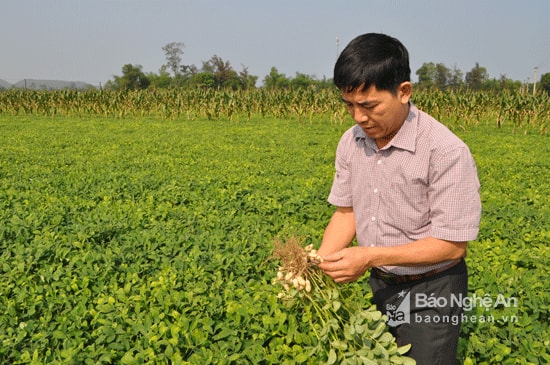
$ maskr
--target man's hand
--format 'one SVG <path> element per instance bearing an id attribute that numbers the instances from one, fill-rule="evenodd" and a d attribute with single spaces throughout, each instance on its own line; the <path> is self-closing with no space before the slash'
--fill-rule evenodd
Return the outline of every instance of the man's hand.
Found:
<path id="1" fill-rule="evenodd" d="M 456 242 L 443 240 L 431 237 L 427 237 L 407 244 L 389 247 L 364 247 L 356 246 L 342 249 L 338 251 L 325 255 L 319 250 L 320 255 L 324 258 L 324 262 L 318 266 L 335 281 L 341 283 L 350 282 L 358 279 L 370 268 L 390 265 L 393 266 L 419 266 L 430 265 L 445 261 L 457 260 L 466 256 L 467 242 Z"/>
<path id="2" fill-rule="evenodd" d="M 337 283 L 345 283 L 354 281 L 360 278 L 370 267 L 368 263 L 368 248 L 354 246 L 356 247 L 349 247 L 323 257 L 324 261 L 318 266 Z"/>

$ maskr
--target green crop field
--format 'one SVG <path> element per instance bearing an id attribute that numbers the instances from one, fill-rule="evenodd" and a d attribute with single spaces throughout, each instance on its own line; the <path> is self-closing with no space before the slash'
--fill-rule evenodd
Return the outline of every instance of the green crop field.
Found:
<path id="1" fill-rule="evenodd" d="M 270 260 L 274 238 L 297 235 L 317 247 L 333 209 L 326 201 L 333 178 L 334 151 L 341 134 L 351 125 L 349 119 L 339 120 L 339 112 L 328 117 L 308 119 L 308 113 L 275 117 L 272 112 L 220 118 L 179 113 L 173 120 L 138 112 L 124 116 L 48 114 L 16 107 L 0 115 L 0 364 L 132 364 L 136 363 L 213 364 L 317 364 L 325 361 L 325 353 L 311 354 L 317 340 L 304 313 L 283 305 L 272 282 L 278 264 Z M 462 124 L 449 116 L 454 131 L 469 144 L 478 164 L 484 210 L 479 238 L 470 244 L 468 256 L 471 304 L 463 325 L 459 351 L 459 364 L 550 364 L 550 297 L 548 274 L 550 263 L 550 141 L 545 129 L 549 120 L 514 122 L 497 129 L 497 114 L 488 122 Z M 345 286 L 365 308 L 371 307 L 371 295 L 365 279 Z"/>

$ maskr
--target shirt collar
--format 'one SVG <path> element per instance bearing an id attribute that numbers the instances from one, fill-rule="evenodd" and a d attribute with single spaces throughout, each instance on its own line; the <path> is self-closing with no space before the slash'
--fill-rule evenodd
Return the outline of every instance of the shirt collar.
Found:
<path id="1" fill-rule="evenodd" d="M 417 128 L 418 120 L 418 109 L 411 102 L 408 116 L 396 135 L 394 137 L 387 145 L 381 149 L 384 150 L 393 147 L 409 151 L 414 152 L 416 147 Z M 379 150 L 374 140 L 367 136 L 357 124 L 353 131 L 354 137 L 356 141 L 363 140 L 366 145 L 376 150 Z"/>

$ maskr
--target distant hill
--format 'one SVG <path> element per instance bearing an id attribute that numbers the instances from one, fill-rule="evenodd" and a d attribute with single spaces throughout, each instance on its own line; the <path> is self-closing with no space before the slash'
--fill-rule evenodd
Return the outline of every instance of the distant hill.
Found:
<path id="1" fill-rule="evenodd" d="M 49 80 L 26 79 L 18 82 L 13 85 L 5 81 L 0 80 L 0 88 L 25 88 L 33 90 L 54 90 L 71 89 L 84 90 L 96 87 L 92 85 L 87 83 L 76 81 L 71 81 Z"/>
<path id="2" fill-rule="evenodd" d="M 4 88 L 5 89 L 11 88 L 12 86 L 13 85 L 8 82 L 4 80 L 0 79 L 0 89 Z"/>

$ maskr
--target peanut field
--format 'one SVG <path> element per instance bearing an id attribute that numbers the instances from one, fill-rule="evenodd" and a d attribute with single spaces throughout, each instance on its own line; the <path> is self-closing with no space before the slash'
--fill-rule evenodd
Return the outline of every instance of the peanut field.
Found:
<path id="1" fill-rule="evenodd" d="M 275 238 L 297 235 L 317 248 L 333 209 L 326 201 L 333 178 L 335 147 L 342 133 L 352 125 L 336 94 L 330 91 L 274 92 L 156 91 L 114 94 L 109 92 L 24 92 L 11 90 L 0 95 L 0 364 L 330 364 L 328 353 L 313 352 L 319 341 L 312 329 L 310 312 L 287 307 L 277 296 L 280 290 L 272 283 L 278 265 L 271 258 Z M 548 277 L 550 262 L 550 146 L 547 129 L 550 118 L 550 103 L 547 96 L 433 93 L 419 93 L 414 102 L 444 122 L 469 145 L 479 169 L 483 210 L 479 239 L 469 244 L 468 256 L 470 304 L 463 322 L 457 364 L 550 364 L 550 295 Z M 373 306 L 366 278 L 341 288 L 367 310 Z M 391 362 L 370 359 L 371 364 Z M 385 356 L 382 348 L 376 358 Z"/>

